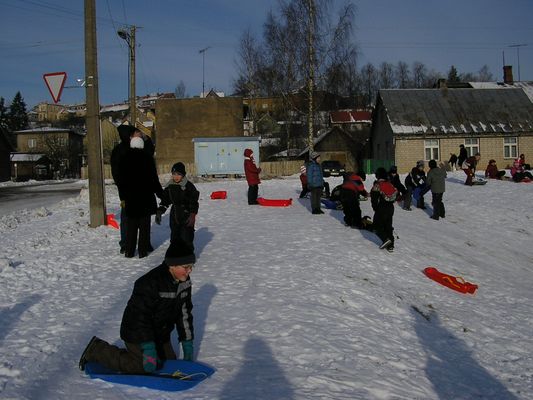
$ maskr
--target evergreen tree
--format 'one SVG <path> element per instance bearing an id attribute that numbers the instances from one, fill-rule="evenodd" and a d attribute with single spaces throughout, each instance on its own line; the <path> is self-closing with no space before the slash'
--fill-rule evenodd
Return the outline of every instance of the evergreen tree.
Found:
<path id="1" fill-rule="evenodd" d="M 8 111 L 6 107 L 5 106 L 5 99 L 2 97 L 0 97 L 0 127 L 7 129 L 8 127 Z"/>
<path id="2" fill-rule="evenodd" d="M 17 92 L 9 108 L 8 121 L 8 125 L 10 130 L 14 132 L 20 130 L 25 129 L 28 125 L 29 120 L 26 109 L 26 105 L 22 97 L 20 92 Z"/>
<path id="3" fill-rule="evenodd" d="M 448 82 L 460 82 L 460 80 L 458 72 L 456 68 L 452 65 L 448 73 Z"/>

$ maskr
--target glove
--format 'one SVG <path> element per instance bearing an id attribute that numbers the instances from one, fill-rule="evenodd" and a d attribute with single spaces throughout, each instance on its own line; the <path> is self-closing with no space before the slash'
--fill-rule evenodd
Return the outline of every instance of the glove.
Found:
<path id="1" fill-rule="evenodd" d="M 149 342 L 144 342 L 140 345 L 143 351 L 143 368 L 145 372 L 150 373 L 154 372 L 157 368 L 158 363 L 158 359 L 155 342 L 151 341 Z"/>
<path id="2" fill-rule="evenodd" d="M 125 200 L 121 200 L 120 202 L 120 206 L 121 208 L 125 208 Z"/>
<path id="3" fill-rule="evenodd" d="M 188 219 L 187 218 L 186 226 L 189 227 L 194 227 L 195 223 L 196 215 L 196 213 L 191 213 Z"/>
<path id="4" fill-rule="evenodd" d="M 166 209 L 164 206 L 159 206 L 157 210 L 156 209 L 156 213 L 155 220 L 156 224 L 160 225 L 161 223 L 162 215 L 165 213 Z"/>
<path id="5" fill-rule="evenodd" d="M 182 342 L 183 356 L 183 360 L 188 361 L 193 361 L 193 341 L 191 340 L 187 340 Z"/>

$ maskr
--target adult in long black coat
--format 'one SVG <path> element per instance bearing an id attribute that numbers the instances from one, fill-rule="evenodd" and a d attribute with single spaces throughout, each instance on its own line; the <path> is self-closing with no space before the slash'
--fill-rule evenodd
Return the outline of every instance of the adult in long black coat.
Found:
<path id="1" fill-rule="evenodd" d="M 119 184 L 122 188 L 123 199 L 125 203 L 124 208 L 128 221 L 126 229 L 126 247 L 125 256 L 129 258 L 134 256 L 138 235 L 138 252 L 140 258 L 147 256 L 151 250 L 150 239 L 150 231 L 151 215 L 155 215 L 157 208 L 157 204 L 155 196 L 161 197 L 162 189 L 157 173 L 153 158 L 143 150 L 144 142 L 142 138 L 134 137 L 130 141 L 130 149 L 124 156 L 119 168 Z"/>

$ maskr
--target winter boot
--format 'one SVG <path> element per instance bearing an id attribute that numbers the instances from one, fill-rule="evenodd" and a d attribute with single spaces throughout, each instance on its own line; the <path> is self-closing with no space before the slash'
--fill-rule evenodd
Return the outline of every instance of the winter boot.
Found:
<path id="1" fill-rule="evenodd" d="M 86 347 L 81 356 L 79 362 L 79 369 L 83 371 L 85 370 L 85 366 L 89 361 L 91 354 L 91 353 L 94 349 L 97 343 L 101 340 L 95 336 L 93 336 Z"/>

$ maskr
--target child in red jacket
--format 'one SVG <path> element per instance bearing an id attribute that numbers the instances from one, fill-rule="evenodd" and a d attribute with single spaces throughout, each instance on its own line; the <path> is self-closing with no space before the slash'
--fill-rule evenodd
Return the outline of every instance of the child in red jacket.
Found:
<path id="1" fill-rule="evenodd" d="M 248 204 L 251 205 L 258 204 L 257 200 L 258 194 L 258 185 L 261 183 L 259 177 L 259 173 L 261 172 L 261 168 L 258 168 L 255 163 L 252 150 L 248 148 L 244 150 L 244 170 L 247 182 L 249 187 L 248 190 Z"/>

